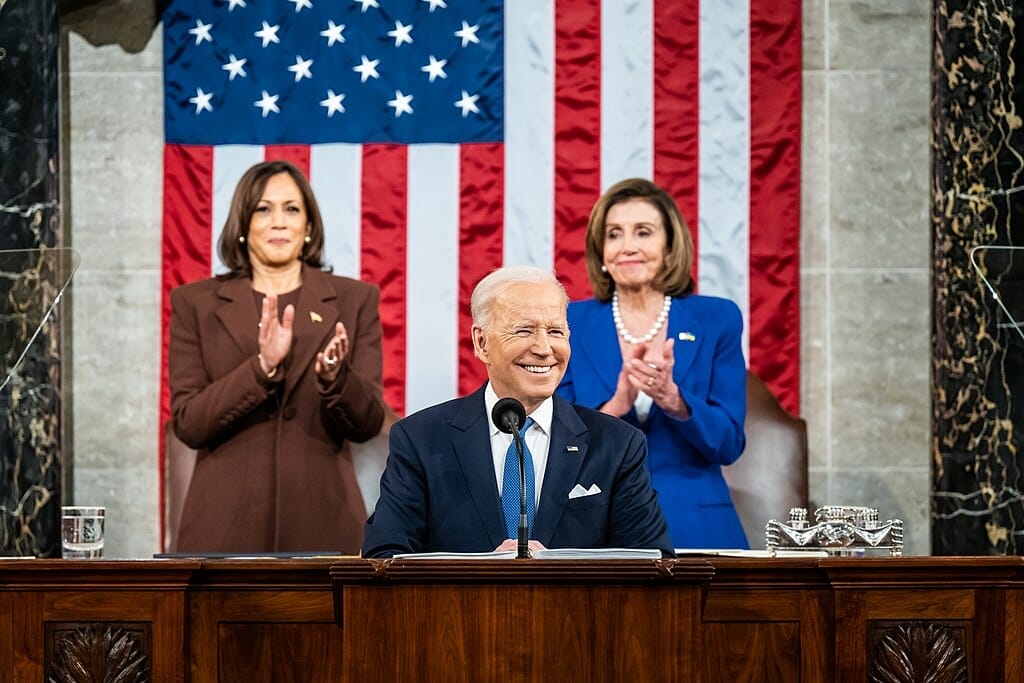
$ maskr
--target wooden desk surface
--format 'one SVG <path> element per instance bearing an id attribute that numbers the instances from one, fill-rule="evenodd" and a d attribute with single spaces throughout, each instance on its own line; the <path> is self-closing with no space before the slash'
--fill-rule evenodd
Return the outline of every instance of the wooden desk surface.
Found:
<path id="1" fill-rule="evenodd" d="M 1017 636 L 1024 626 L 1024 557 L 795 558 L 765 559 L 711 557 L 642 561 L 382 561 L 353 558 L 111 561 L 0 560 L 0 681 L 75 680 L 76 667 L 118 681 L 278 681 L 457 680 L 583 680 L 829 681 L 909 680 L 926 667 L 959 681 L 1024 681 L 1024 647 Z"/>

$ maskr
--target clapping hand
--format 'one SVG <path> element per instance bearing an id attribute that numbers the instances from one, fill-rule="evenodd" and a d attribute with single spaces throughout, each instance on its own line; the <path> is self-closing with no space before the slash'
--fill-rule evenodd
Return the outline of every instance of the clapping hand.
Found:
<path id="1" fill-rule="evenodd" d="M 315 367 L 315 371 L 320 378 L 326 382 L 332 382 L 337 375 L 342 361 L 345 357 L 349 348 L 349 340 L 343 323 L 337 322 L 335 326 L 335 334 L 327 343 L 322 351 L 318 353 Z"/>
<path id="2" fill-rule="evenodd" d="M 601 411 L 618 417 L 623 416 L 633 409 L 640 387 L 631 376 L 631 365 L 633 361 L 641 361 L 646 351 L 646 345 L 642 344 L 629 346 L 630 355 L 625 358 L 618 377 L 614 395 L 601 407 Z"/>
<path id="3" fill-rule="evenodd" d="M 293 340 L 294 307 L 290 305 L 286 306 L 279 320 L 278 313 L 278 298 L 276 294 L 270 293 L 263 298 L 258 338 L 259 348 L 259 359 L 261 368 L 266 375 L 272 376 L 288 354 Z"/>
<path id="4" fill-rule="evenodd" d="M 664 410 L 675 417 L 682 419 L 689 417 L 689 410 L 682 398 L 673 377 L 674 361 L 674 339 L 670 338 L 665 341 L 660 353 L 645 348 L 635 357 L 630 358 L 624 365 L 624 371 L 628 371 L 628 379 L 632 387 L 647 394 L 658 405 Z"/>

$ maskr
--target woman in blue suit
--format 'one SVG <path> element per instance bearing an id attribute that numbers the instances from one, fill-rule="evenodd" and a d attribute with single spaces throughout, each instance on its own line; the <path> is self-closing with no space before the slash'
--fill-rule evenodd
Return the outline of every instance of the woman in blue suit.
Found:
<path id="1" fill-rule="evenodd" d="M 675 548 L 745 548 L 749 547 L 720 468 L 738 459 L 745 445 L 746 369 L 742 351 L 742 314 L 730 300 L 695 294 L 691 271 L 694 249 L 688 229 L 673 199 L 659 187 L 644 179 L 626 179 L 612 186 L 596 203 L 590 216 L 586 239 L 586 260 L 594 299 L 571 303 L 568 312 L 572 356 L 558 392 L 570 401 L 618 416 L 643 430 L 648 438 L 648 464 Z"/>

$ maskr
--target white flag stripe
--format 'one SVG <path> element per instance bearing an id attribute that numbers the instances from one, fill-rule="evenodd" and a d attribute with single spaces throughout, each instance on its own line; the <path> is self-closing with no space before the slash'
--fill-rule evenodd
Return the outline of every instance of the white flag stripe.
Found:
<path id="1" fill-rule="evenodd" d="M 551 270 L 554 266 L 554 54 L 555 35 L 553 0 L 532 0 L 505 3 L 505 138 L 504 142 L 505 174 L 503 261 L 508 265 L 528 264 Z"/>
<path id="2" fill-rule="evenodd" d="M 406 348 L 406 413 L 452 398 L 457 395 L 458 339 L 469 331 L 458 330 L 459 226 L 459 145 L 424 144 L 409 146 L 408 152 Z"/>
<path id="3" fill-rule="evenodd" d="M 653 0 L 637 0 L 633 2 L 618 0 L 603 0 L 601 10 L 601 145 L 601 186 L 602 192 L 615 182 L 630 177 L 653 179 Z"/>
<path id="4" fill-rule="evenodd" d="M 324 224 L 324 255 L 326 263 L 332 267 L 335 274 L 356 278 L 360 277 L 361 221 L 361 174 L 362 146 L 357 144 L 336 143 L 332 144 L 312 145 L 310 155 L 310 182 L 319 206 Z"/>
<path id="5" fill-rule="evenodd" d="M 747 0 L 721 0 L 700 5 L 699 54 L 699 200 L 698 275 L 700 292 L 732 299 L 741 309 L 745 320 L 749 321 L 749 213 L 750 91 L 749 6 Z M 744 325 L 744 356 L 749 358 L 748 325 Z"/>
<path id="6" fill-rule="evenodd" d="M 217 244 L 227 218 L 234 190 L 243 174 L 253 165 L 264 160 L 264 147 L 259 145 L 224 145 L 214 147 L 213 166 L 213 195 L 211 238 L 211 274 L 228 272 L 223 263 L 218 253 Z"/>

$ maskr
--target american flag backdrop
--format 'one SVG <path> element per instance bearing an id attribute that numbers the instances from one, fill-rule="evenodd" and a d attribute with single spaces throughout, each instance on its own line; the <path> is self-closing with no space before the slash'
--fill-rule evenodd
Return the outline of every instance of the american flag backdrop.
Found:
<path id="1" fill-rule="evenodd" d="M 793 413 L 799 410 L 799 195 L 801 92 L 800 0 L 245 0 L 172 0 L 164 16 L 165 127 L 163 241 L 163 366 L 161 423 L 167 419 L 166 350 L 170 287 L 221 271 L 215 246 L 236 183 L 244 169 L 263 159 L 286 158 L 306 172 L 320 202 L 326 228 L 326 257 L 336 272 L 380 284 L 386 401 L 400 414 L 474 390 L 485 377 L 469 342 L 468 297 L 477 280 L 498 265 L 527 263 L 554 269 L 574 299 L 590 296 L 583 256 L 588 211 L 603 189 L 623 177 L 647 176 L 671 192 L 689 223 L 698 252 L 695 268 L 699 292 L 733 298 L 744 312 L 747 359 Z"/>

